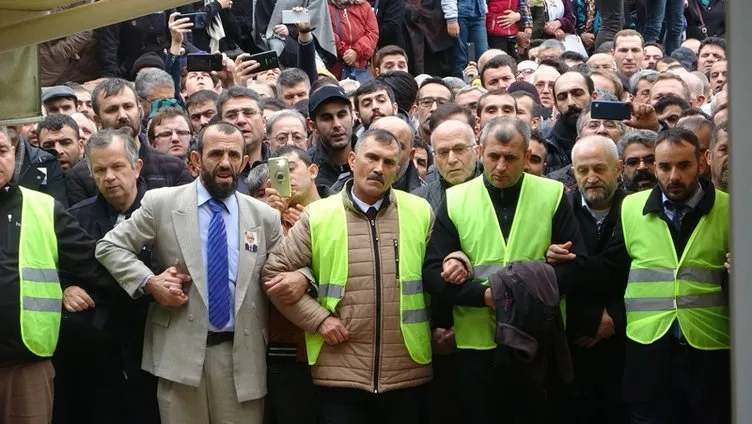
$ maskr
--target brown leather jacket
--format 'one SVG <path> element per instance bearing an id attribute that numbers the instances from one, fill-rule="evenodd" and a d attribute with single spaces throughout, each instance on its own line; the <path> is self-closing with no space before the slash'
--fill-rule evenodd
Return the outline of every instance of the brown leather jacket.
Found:
<path id="1" fill-rule="evenodd" d="M 354 204 L 349 194 L 351 183 L 340 194 L 345 206 L 348 229 L 349 269 L 346 293 L 337 308 L 338 315 L 351 335 L 348 341 L 335 345 L 324 344 L 316 364 L 312 368 L 312 377 L 316 385 L 361 389 L 372 392 L 383 392 L 422 385 L 432 379 L 431 365 L 421 365 L 413 361 L 406 349 L 400 329 L 399 283 L 396 277 L 396 264 L 393 240 L 399 240 L 399 229 L 396 197 L 392 191 L 385 197 L 376 219 L 376 234 L 372 236 L 368 219 Z M 279 273 L 292 271 L 311 265 L 311 241 L 307 209 L 285 238 L 269 256 L 262 272 L 262 280 L 267 281 Z M 284 316 L 306 331 L 315 332 L 330 313 L 313 298 L 306 295 L 294 305 L 282 305 L 273 297 L 272 301 Z M 377 290 L 381 290 L 381 303 L 376 305 Z M 376 334 L 376 320 L 380 320 L 380 334 Z M 376 359 L 376 343 L 380 354 Z"/>

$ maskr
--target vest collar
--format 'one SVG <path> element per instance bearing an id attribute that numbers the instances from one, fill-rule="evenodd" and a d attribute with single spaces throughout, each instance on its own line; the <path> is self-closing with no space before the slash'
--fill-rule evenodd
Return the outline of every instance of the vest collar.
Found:
<path id="1" fill-rule="evenodd" d="M 711 181 L 704 177 L 700 177 L 699 181 L 704 193 L 694 210 L 701 215 L 705 215 L 711 211 L 715 201 L 715 188 Z M 664 208 L 663 199 L 663 193 L 659 184 L 656 184 L 652 190 L 643 209 L 643 215 L 647 215 L 651 213 L 655 213 L 659 215 L 663 212 Z"/>
<path id="2" fill-rule="evenodd" d="M 346 182 L 345 187 L 340 194 L 342 197 L 344 204 L 345 208 L 364 216 L 366 214 L 362 212 L 359 207 L 356 206 L 353 198 L 352 197 L 352 188 L 354 180 L 352 178 Z M 379 212 L 380 211 L 387 208 L 395 199 L 393 198 L 394 194 L 392 189 L 390 187 L 387 192 L 386 192 L 379 208 Z"/>
<path id="3" fill-rule="evenodd" d="M 513 186 L 502 189 L 496 187 L 492 184 L 488 180 L 484 172 L 483 175 L 483 181 L 485 186 L 492 198 L 497 197 L 503 199 L 508 199 L 510 200 L 518 198 L 520 194 L 523 181 L 525 177 L 525 172 Z"/>

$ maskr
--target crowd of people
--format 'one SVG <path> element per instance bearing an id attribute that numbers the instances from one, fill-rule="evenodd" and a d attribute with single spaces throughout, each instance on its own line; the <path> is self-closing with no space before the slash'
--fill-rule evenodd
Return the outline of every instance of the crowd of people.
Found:
<path id="1" fill-rule="evenodd" d="M 193 4 L 41 44 L 42 116 L 38 122 L 0 128 L 0 216 L 8 220 L 0 230 L 0 424 L 71 423 L 514 423 L 613 424 L 730 423 L 729 253 L 729 115 L 724 0 L 310 0 L 215 0 Z M 216 55 L 222 66 L 212 71 L 188 69 L 191 55 Z M 274 50 L 281 66 L 267 70 L 250 55 Z M 290 181 L 291 195 L 277 191 L 274 179 Z M 288 9 L 307 18 L 283 24 Z"/>

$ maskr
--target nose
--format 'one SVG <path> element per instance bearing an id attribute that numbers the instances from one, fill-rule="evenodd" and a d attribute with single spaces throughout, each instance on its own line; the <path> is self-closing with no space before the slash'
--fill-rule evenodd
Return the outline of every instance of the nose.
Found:
<path id="1" fill-rule="evenodd" d="M 110 168 L 107 168 L 104 179 L 106 181 L 110 181 L 114 179 L 115 179 L 115 175 L 114 171 Z"/>
<path id="2" fill-rule="evenodd" d="M 431 106 L 429 110 L 432 112 L 436 110 L 438 107 L 438 102 L 434 101 Z"/>
<path id="3" fill-rule="evenodd" d="M 177 131 L 173 130 L 171 140 L 170 139 L 171 144 L 179 144 L 181 140 L 180 139 L 177 133 Z"/>
<path id="4" fill-rule="evenodd" d="M 118 120 L 123 120 L 123 119 L 127 120 L 128 118 L 124 108 L 119 108 L 118 111 Z"/>
<path id="5" fill-rule="evenodd" d="M 210 121 L 212 119 L 206 116 L 202 115 L 202 116 L 200 119 L 200 125 L 202 128 L 207 125 Z"/>

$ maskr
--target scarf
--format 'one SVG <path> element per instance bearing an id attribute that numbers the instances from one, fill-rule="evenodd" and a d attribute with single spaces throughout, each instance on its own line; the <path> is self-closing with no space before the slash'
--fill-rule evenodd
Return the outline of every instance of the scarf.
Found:
<path id="1" fill-rule="evenodd" d="M 210 53 L 218 53 L 220 49 L 219 43 L 221 39 L 225 38 L 226 35 L 224 29 L 221 17 L 218 12 L 214 17 L 211 23 L 206 28 L 207 33 L 210 37 L 209 50 Z M 204 0 L 205 7 L 209 5 L 215 0 Z"/>
<path id="2" fill-rule="evenodd" d="M 586 33 L 593 33 L 593 26 L 595 18 L 596 12 L 596 4 L 595 0 L 586 0 L 587 8 L 587 17 L 583 32 Z"/>

